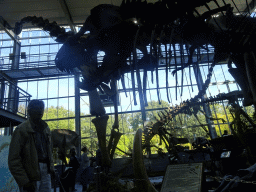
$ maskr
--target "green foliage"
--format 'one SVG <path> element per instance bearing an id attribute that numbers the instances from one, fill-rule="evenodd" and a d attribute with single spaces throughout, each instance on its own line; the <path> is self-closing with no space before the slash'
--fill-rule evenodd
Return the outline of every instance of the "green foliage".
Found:
<path id="1" fill-rule="evenodd" d="M 134 135 L 122 135 L 118 143 L 117 148 L 118 148 L 121 149 L 119 150 L 117 149 L 116 150 L 115 152 L 116 156 L 114 157 L 128 157 L 128 155 L 122 152 L 123 151 L 125 152 L 129 154 L 133 153 L 132 152 L 133 144 L 133 139 Z M 121 152 L 120 150 L 122 150 Z"/>
<path id="2" fill-rule="evenodd" d="M 154 146 L 152 147 L 151 148 L 151 153 L 154 154 L 158 154 L 158 150 L 160 149 L 161 150 L 162 148 L 162 152 L 166 153 L 168 152 L 165 146 L 164 142 L 160 143 L 160 139 L 159 135 L 155 135 L 151 140 L 151 146 Z"/>
<path id="3" fill-rule="evenodd" d="M 128 120 L 133 130 L 135 131 L 140 128 L 143 128 L 143 123 L 141 113 L 132 113 L 134 114 L 129 114 L 129 116 Z M 155 109 L 164 108 L 170 107 L 169 103 L 165 101 L 161 101 L 161 104 L 158 103 L 158 101 L 150 101 L 152 102 L 148 102 L 148 106 L 145 108 L 149 110 L 151 109 Z M 159 120 L 158 112 L 163 111 L 161 110 L 155 110 L 153 111 L 146 111 L 146 113 L 147 121 L 151 121 L 155 122 L 156 121 L 154 117 L 158 118 Z"/>
<path id="4" fill-rule="evenodd" d="M 49 106 L 51 107 L 47 108 L 46 108 L 44 113 L 43 120 L 49 120 L 53 119 L 53 121 L 47 121 L 47 123 L 49 126 L 50 130 L 57 129 L 68 129 L 74 131 L 75 131 L 75 120 L 73 119 L 66 120 L 62 120 L 56 121 L 57 118 L 66 118 L 70 116 L 74 116 L 74 111 L 69 111 L 62 106 L 58 107 Z"/>
<path id="5" fill-rule="evenodd" d="M 189 145 L 193 142 L 195 136 L 203 136 L 210 139 L 204 130 L 207 130 L 205 114 L 203 112 L 203 107 L 196 115 L 180 114 L 176 115 L 172 121 L 165 125 L 166 127 L 171 129 L 171 134 L 176 137 L 181 138 L 189 138 L 190 144 L 183 144 L 185 145 Z M 141 119 L 141 113 L 135 113 L 131 114 L 119 114 L 119 131 L 126 134 L 121 137 L 117 147 L 127 153 L 132 153 L 134 135 L 138 128 L 143 128 L 143 123 Z M 56 107 L 51 106 L 51 107 L 45 109 L 45 113 L 43 117 L 44 120 L 51 120 L 47 122 L 51 130 L 54 129 L 67 129 L 75 131 L 75 119 L 57 120 L 55 119 L 60 118 L 75 117 L 75 111 L 69 111 L 62 106 Z M 85 118 L 81 118 L 81 146 L 87 146 L 89 151 L 88 156 L 95 156 L 98 148 L 97 143 L 98 142 L 96 129 L 94 125 L 91 121 L 94 117 L 89 117 Z M 226 109 L 227 115 L 223 108 L 228 106 L 226 106 L 219 104 L 210 105 L 211 111 L 214 119 L 213 121 L 216 125 L 217 136 L 221 136 L 220 132 L 223 133 L 226 129 L 230 135 L 231 133 L 228 124 L 224 124 L 222 123 L 232 122 L 233 118 L 228 108 Z M 150 101 L 145 109 L 157 109 L 170 107 L 169 103 L 162 101 L 161 105 L 159 105 L 158 101 Z M 152 154 L 157 153 L 158 149 L 161 148 L 166 151 L 164 144 L 159 145 L 160 140 L 158 136 L 154 136 L 151 142 L 151 145 L 157 146 L 152 148 Z M 160 119 L 158 115 L 160 110 L 156 110 L 152 111 L 147 111 L 147 121 L 157 122 L 155 118 Z M 108 141 L 111 131 L 114 121 L 114 116 L 109 116 L 106 133 Z M 124 157 L 128 155 L 116 149 L 114 158 Z M 254 107 L 246 107 L 247 112 L 252 118 L 254 111 Z M 203 124 L 204 129 L 198 125 Z M 86 115 L 82 113 L 81 116 Z"/>

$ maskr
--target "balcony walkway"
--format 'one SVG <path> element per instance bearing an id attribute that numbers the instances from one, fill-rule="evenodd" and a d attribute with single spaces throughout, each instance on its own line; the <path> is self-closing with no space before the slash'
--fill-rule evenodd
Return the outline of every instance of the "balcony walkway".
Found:
<path id="1" fill-rule="evenodd" d="M 16 126 L 25 121 L 26 119 L 26 118 L 14 113 L 8 111 L 0 108 L 0 128 L 5 127 L 9 127 L 10 125 L 12 126 Z"/>

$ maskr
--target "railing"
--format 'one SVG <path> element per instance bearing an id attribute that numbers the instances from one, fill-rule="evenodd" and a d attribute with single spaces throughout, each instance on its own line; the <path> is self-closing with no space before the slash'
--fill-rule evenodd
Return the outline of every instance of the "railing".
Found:
<path id="1" fill-rule="evenodd" d="M 19 68 L 20 69 L 42 68 L 47 67 L 55 67 L 55 59 L 57 52 L 48 52 L 50 53 L 31 54 L 27 54 L 25 59 L 20 57 Z M 209 56 L 210 61 L 211 60 L 213 59 L 214 51 L 214 47 L 213 47 L 209 45 L 208 47 L 208 51 L 204 49 L 200 49 L 200 54 L 197 55 L 197 50 L 195 50 L 195 52 L 193 56 L 193 62 L 197 63 L 198 58 L 202 63 L 203 61 L 207 62 Z M 11 70 L 12 68 L 12 63 L 10 59 L 10 56 L 7 55 L 3 56 L 0 55 L 0 70 Z M 173 56 L 170 63 L 171 66 L 175 65 L 179 65 L 179 68 L 181 65 L 181 61 L 180 57 L 181 53 L 179 48 L 176 44 L 176 56 L 177 61 L 176 62 Z M 168 51 L 164 50 L 164 46 L 162 46 L 162 57 L 160 57 L 159 66 L 160 67 L 166 66 L 165 62 L 167 61 L 165 59 L 167 55 L 169 55 Z M 102 61 L 105 53 L 103 52 L 99 52 L 97 57 L 98 59 L 99 65 Z M 188 59 L 188 54 L 184 46 L 183 47 L 184 50 L 183 55 L 184 59 L 183 62 L 187 63 Z M 142 54 L 139 50 L 137 54 L 137 59 L 138 59 L 142 58 Z M 148 47 L 147 46 L 149 52 L 150 50 L 149 45 Z M 170 47 L 173 51 L 173 48 L 168 46 L 168 50 Z M 127 60 L 128 64 L 130 61 L 128 58 Z M 131 57 L 131 61 L 133 59 L 132 55 Z M 208 52 L 209 55 L 207 55 Z"/>
<path id="2" fill-rule="evenodd" d="M 7 111 L 17 114 L 26 118 L 27 118 L 27 111 L 26 109 L 29 101 L 32 96 L 28 93 L 22 89 L 5 77 L 0 73 L 0 76 L 4 77 L 2 78 L 4 79 L 0 80 L 0 108 Z"/>

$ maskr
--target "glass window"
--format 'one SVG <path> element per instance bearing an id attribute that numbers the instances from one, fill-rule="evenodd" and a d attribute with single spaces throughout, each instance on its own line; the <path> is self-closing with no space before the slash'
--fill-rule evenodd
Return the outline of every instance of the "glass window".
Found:
<path id="1" fill-rule="evenodd" d="M 50 36 L 48 40 L 49 42 L 50 43 L 56 43 L 56 41 L 51 37 Z"/>
<path id="2" fill-rule="evenodd" d="M 43 99 L 47 98 L 47 84 L 48 84 L 47 80 L 42 80 L 38 82 L 38 93 L 39 91 L 38 95 L 38 99 Z"/>
<path id="3" fill-rule="evenodd" d="M 44 53 L 48 53 L 50 49 L 49 45 L 40 45 L 40 54 Z"/>
<path id="4" fill-rule="evenodd" d="M 37 99 L 37 81 L 32 81 L 28 82 L 28 88 L 27 92 L 31 95 L 32 95 L 32 98 L 30 99 Z"/>
<path id="5" fill-rule="evenodd" d="M 22 41 L 21 39 L 21 44 L 22 46 L 29 45 L 30 45 L 30 40 L 28 39 L 23 39 Z"/>
<path id="6" fill-rule="evenodd" d="M 58 46 L 58 44 L 52 44 L 54 45 L 50 45 L 50 53 L 57 53 L 59 49 Z"/>
<path id="7" fill-rule="evenodd" d="M 80 106 L 81 115 L 90 114 L 90 110 L 89 97 L 87 96 L 81 96 L 80 99 L 80 104 L 81 108 Z"/>
<path id="8" fill-rule="evenodd" d="M 75 98 L 74 97 L 70 97 L 69 100 L 69 116 L 71 117 L 75 117 L 75 111 L 74 113 L 75 109 Z"/>
<path id="9" fill-rule="evenodd" d="M 46 61 L 50 60 L 48 56 L 46 55 L 42 55 L 41 53 L 40 57 L 40 61 Z"/>
<path id="10" fill-rule="evenodd" d="M 7 33 L 3 33 L 2 38 L 3 39 L 7 39 L 5 40 L 11 39 L 9 35 Z"/>
<path id="11" fill-rule="evenodd" d="M 59 108 L 58 106 L 59 112 L 59 118 L 65 118 L 69 117 L 68 102 L 68 98 L 60 98 L 59 101 Z"/>
<path id="12" fill-rule="evenodd" d="M 49 99 L 48 102 L 48 108 L 57 108 L 57 99 Z M 55 111 L 54 114 L 54 118 L 57 118 L 57 110 L 53 110 Z"/>
<path id="13" fill-rule="evenodd" d="M 22 89 L 26 91 L 27 91 L 28 86 L 27 83 L 28 82 L 18 82 L 18 86 Z"/>
<path id="14" fill-rule="evenodd" d="M 73 76 L 72 78 L 69 78 L 69 96 L 74 96 L 75 94 L 74 80 Z"/>
<path id="15" fill-rule="evenodd" d="M 22 37 L 20 38 L 27 38 L 28 36 L 28 31 L 23 31 L 25 30 L 22 31 L 20 36 Z"/>
<path id="16" fill-rule="evenodd" d="M 49 90 L 48 97 L 50 98 L 57 97 L 58 91 L 58 80 L 49 80 L 49 87 L 48 92 Z"/>
<path id="17" fill-rule="evenodd" d="M 0 48 L 0 55 L 3 56 L 8 56 L 9 58 L 9 54 L 12 53 L 12 49 L 10 48 Z"/>
<path id="18" fill-rule="evenodd" d="M 33 45 L 38 45 L 40 42 L 40 40 L 36 38 L 37 39 L 30 39 L 30 44 Z"/>
<path id="19" fill-rule="evenodd" d="M 36 30 L 37 31 L 32 31 L 32 37 L 37 37 L 41 36 L 40 31 Z"/>
<path id="20" fill-rule="evenodd" d="M 69 89 L 68 84 L 68 79 L 66 78 L 64 79 L 60 79 L 59 82 L 59 97 L 69 96 L 68 95 L 68 87 Z"/>
<path id="21" fill-rule="evenodd" d="M 13 41 L 2 41 L 2 47 L 9 47 L 13 46 Z"/>
<path id="22" fill-rule="evenodd" d="M 35 54 L 39 54 L 39 46 L 31 46 L 30 53 L 30 54 L 34 55 Z"/>

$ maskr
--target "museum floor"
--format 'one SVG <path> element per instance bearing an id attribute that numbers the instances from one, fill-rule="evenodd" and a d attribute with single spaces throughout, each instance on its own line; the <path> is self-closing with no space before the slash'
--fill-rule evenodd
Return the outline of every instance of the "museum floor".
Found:
<path id="1" fill-rule="evenodd" d="M 77 191 L 75 192 L 82 192 L 82 185 L 78 184 L 77 185 L 76 183 L 75 188 Z M 56 190 L 56 192 L 59 192 L 59 187 L 57 187 Z M 54 189 L 52 188 L 51 192 L 54 192 Z"/>
<path id="2" fill-rule="evenodd" d="M 82 192 L 82 185 L 78 184 L 77 185 L 76 183 L 75 188 L 77 191 L 75 192 Z M 19 192 L 19 190 L 17 189 L 15 189 L 10 192 Z M 59 187 L 57 187 L 56 190 L 56 192 L 59 192 Z M 54 192 L 54 189 L 52 188 L 51 192 Z"/>

